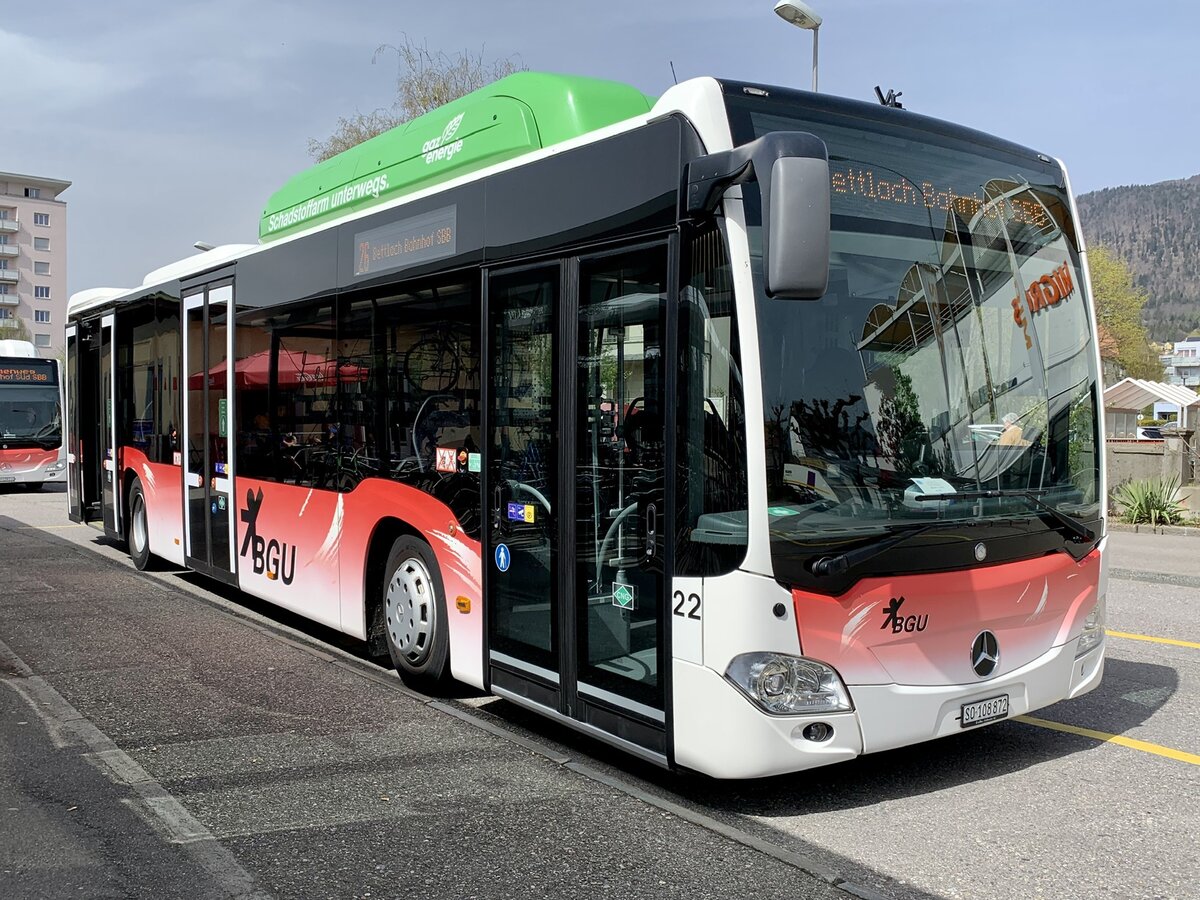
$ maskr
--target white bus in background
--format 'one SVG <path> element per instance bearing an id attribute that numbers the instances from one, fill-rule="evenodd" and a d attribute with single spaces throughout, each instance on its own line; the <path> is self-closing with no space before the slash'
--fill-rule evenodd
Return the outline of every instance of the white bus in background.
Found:
<path id="1" fill-rule="evenodd" d="M 65 482 L 65 463 L 62 438 L 62 391 L 58 361 L 41 359 L 32 343 L 19 340 L 0 340 L 0 486 L 18 484 L 30 490 L 40 490 L 46 482 Z"/>

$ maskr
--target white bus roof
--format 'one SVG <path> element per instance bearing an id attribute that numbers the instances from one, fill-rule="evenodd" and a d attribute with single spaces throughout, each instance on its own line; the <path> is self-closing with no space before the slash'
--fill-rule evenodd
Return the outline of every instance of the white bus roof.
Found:
<path id="1" fill-rule="evenodd" d="M 33 358 L 37 358 L 38 354 L 36 349 L 32 343 L 28 341 L 6 339 L 0 341 L 0 357 Z"/>

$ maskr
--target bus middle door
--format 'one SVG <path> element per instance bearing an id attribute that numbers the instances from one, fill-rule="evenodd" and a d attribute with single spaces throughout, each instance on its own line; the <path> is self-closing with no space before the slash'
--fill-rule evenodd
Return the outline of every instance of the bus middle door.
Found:
<path id="1" fill-rule="evenodd" d="M 233 285 L 227 282 L 205 286 L 184 295 L 185 319 L 183 357 L 184 380 L 182 457 L 184 481 L 185 556 L 188 565 L 206 574 L 234 583 L 233 461 L 231 431 L 234 397 L 233 378 L 229 377 L 232 339 Z"/>

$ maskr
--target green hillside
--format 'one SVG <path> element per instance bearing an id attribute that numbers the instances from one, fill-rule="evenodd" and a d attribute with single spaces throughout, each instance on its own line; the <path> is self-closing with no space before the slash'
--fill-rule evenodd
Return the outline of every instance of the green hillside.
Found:
<path id="1" fill-rule="evenodd" d="M 1088 244 L 1105 246 L 1126 263 L 1134 273 L 1136 283 L 1149 297 L 1143 316 L 1150 338 L 1157 341 L 1175 341 L 1200 328 L 1200 174 L 1184 180 L 1108 188 L 1077 197 L 1083 231 Z"/>

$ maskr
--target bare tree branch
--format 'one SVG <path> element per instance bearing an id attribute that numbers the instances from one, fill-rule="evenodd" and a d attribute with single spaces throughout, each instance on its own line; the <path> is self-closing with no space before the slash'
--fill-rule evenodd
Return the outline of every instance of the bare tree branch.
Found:
<path id="1" fill-rule="evenodd" d="M 372 63 L 389 52 L 397 54 L 396 98 L 390 109 L 377 109 L 367 113 L 358 112 L 349 117 L 340 117 L 332 134 L 324 140 L 309 138 L 308 153 L 319 163 L 372 137 L 415 118 L 508 75 L 528 68 L 515 59 L 509 58 L 487 62 L 483 48 L 476 53 L 464 50 L 453 56 L 441 51 L 433 51 L 425 44 L 415 44 L 406 34 L 398 45 L 381 44 L 372 55 Z"/>

